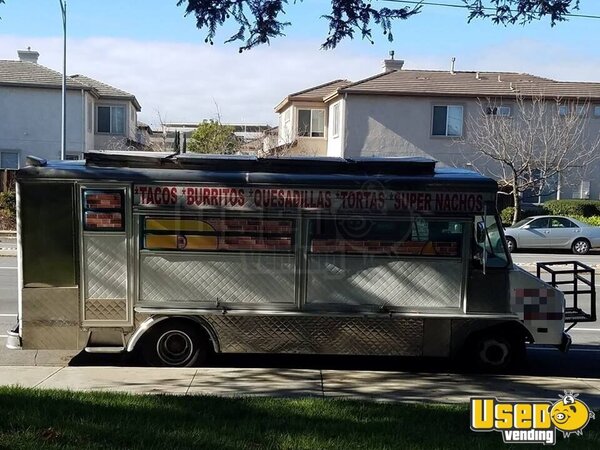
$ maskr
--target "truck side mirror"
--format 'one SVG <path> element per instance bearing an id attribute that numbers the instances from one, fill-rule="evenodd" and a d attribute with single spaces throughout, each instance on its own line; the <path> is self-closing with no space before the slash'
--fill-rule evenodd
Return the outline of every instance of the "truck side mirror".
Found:
<path id="1" fill-rule="evenodd" d="M 485 222 L 481 221 L 476 223 L 476 237 L 477 243 L 484 243 L 486 238 L 486 234 L 485 230 L 486 226 Z"/>

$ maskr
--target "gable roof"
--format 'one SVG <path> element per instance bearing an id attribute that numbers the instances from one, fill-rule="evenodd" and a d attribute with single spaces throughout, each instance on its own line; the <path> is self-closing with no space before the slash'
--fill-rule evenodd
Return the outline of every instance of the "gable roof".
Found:
<path id="1" fill-rule="evenodd" d="M 337 90 L 351 84 L 349 80 L 338 79 L 323 84 L 290 94 L 276 106 L 275 111 L 279 112 L 285 108 L 291 101 L 318 101 L 322 102 L 324 98 L 329 96 Z"/>
<path id="2" fill-rule="evenodd" d="M 113 99 L 130 100 L 139 112 L 141 107 L 134 95 L 122 90 L 107 84 L 80 74 L 76 74 L 68 77 L 94 89 L 98 93 L 101 98 Z"/>
<path id="3" fill-rule="evenodd" d="M 507 72 L 491 72 L 457 71 L 453 73 L 446 71 L 422 70 L 396 70 L 377 75 L 343 86 L 324 99 L 329 100 L 342 93 L 361 94 L 389 95 L 436 96 L 484 97 L 542 96 L 549 97 L 590 99 L 600 99 L 600 83 L 580 82 L 564 82 L 527 74 Z"/>

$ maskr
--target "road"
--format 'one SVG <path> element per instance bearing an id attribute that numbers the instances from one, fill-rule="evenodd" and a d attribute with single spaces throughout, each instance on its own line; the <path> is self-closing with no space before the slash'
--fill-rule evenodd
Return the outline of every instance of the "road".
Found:
<path id="1" fill-rule="evenodd" d="M 17 311 L 17 261 L 16 257 L 0 257 L 0 341 L 3 342 L 6 331 L 15 324 Z"/>
<path id="2" fill-rule="evenodd" d="M 520 372 L 528 375 L 585 377 L 596 378 L 600 375 L 600 326 L 596 323 L 582 324 L 570 331 L 574 344 L 570 352 L 564 356 L 553 348 L 529 347 L 529 365 Z M 296 356 L 275 358 L 266 356 L 248 355 L 223 355 L 212 363 L 219 366 L 292 367 L 351 368 L 364 368 L 386 370 L 454 370 L 445 362 L 404 360 L 400 361 L 383 358 L 313 357 L 300 357 Z M 15 323 L 17 308 L 17 275 L 16 266 L 17 262 L 15 257 L 0 257 L 0 336 Z M 529 253 L 516 253 L 513 258 L 515 262 L 533 270 L 535 261 L 555 261 L 576 259 L 590 266 L 600 267 L 600 254 L 596 254 L 577 257 L 569 254 Z M 94 359 L 81 358 L 74 360 L 75 365 L 81 360 L 86 364 L 121 364 L 114 356 L 105 357 L 94 355 Z M 0 352 L 0 365 L 2 365 L 3 348 Z"/>

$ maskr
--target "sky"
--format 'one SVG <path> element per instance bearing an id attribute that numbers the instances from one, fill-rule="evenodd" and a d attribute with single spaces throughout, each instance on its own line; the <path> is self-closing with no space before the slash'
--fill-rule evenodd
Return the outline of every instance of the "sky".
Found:
<path id="1" fill-rule="evenodd" d="M 373 28 L 374 44 L 357 38 L 343 42 L 334 50 L 321 50 L 320 46 L 327 36 L 327 22 L 319 17 L 327 13 L 330 2 L 322 0 L 289 1 L 284 19 L 293 23 L 285 30 L 286 36 L 275 39 L 270 44 L 240 54 L 236 43 L 223 43 L 235 30 L 234 23 L 217 32 L 214 45 L 205 44 L 206 30 L 197 30 L 194 17 L 184 17 L 184 7 L 177 7 L 177 0 L 68 0 L 67 74 L 84 74 L 134 94 L 143 107 L 138 119 L 156 126 L 162 122 L 199 122 L 205 119 L 218 118 L 225 123 L 277 123 L 274 107 L 288 94 L 341 77 L 354 81 L 380 73 L 382 60 L 394 49 L 396 59 L 404 59 L 406 69 L 449 69 L 451 57 L 456 57 L 456 70 L 524 72 L 561 80 L 600 82 L 600 20 L 575 18 L 551 27 L 547 19 L 524 26 L 503 26 L 480 20 L 468 23 L 465 9 L 424 6 L 419 15 L 393 25 L 394 42 L 389 43 L 377 28 Z M 62 21 L 59 0 L 6 0 L 0 7 L 0 59 L 17 59 L 17 50 L 30 47 L 40 53 L 39 63 L 58 71 L 62 71 Z M 581 0 L 580 14 L 600 15 L 600 0 Z M 395 7 L 403 3 L 386 0 L 372 0 L 375 6 Z M 436 0 L 440 3 L 462 4 L 461 0 Z"/>

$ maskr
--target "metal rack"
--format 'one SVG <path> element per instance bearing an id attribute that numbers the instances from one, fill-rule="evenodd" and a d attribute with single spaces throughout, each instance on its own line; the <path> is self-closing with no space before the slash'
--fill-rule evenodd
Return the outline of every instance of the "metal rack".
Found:
<path id="1" fill-rule="evenodd" d="M 581 322 L 592 322 L 596 321 L 596 302 L 595 279 L 595 269 L 577 261 L 558 261 L 556 262 L 537 262 L 537 277 L 548 283 L 554 287 L 561 289 L 565 296 L 565 322 L 573 324 L 568 329 Z M 581 297 L 589 295 L 589 312 L 586 312 L 581 306 L 582 301 Z M 546 279 L 549 273 L 551 279 Z M 580 287 L 580 282 L 584 285 Z"/>

